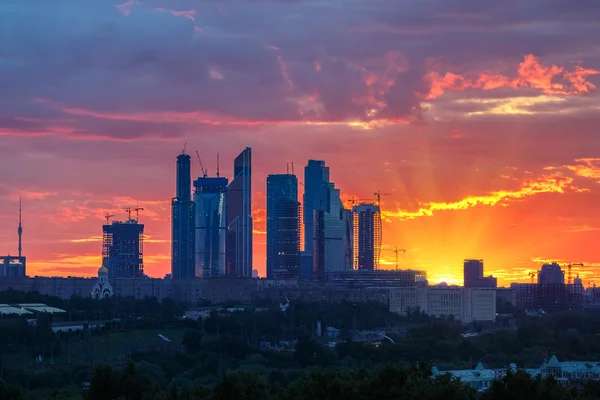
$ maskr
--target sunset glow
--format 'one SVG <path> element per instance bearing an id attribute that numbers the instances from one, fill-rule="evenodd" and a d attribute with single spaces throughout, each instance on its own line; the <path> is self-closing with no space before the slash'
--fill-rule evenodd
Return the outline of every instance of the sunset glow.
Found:
<path id="1" fill-rule="evenodd" d="M 36 1 L 9 0 L 0 13 L 0 246 L 0 253 L 17 254 L 18 197 L 23 199 L 23 248 L 29 275 L 94 276 L 101 262 L 101 234 L 106 212 L 125 220 L 127 206 L 141 206 L 140 222 L 145 224 L 144 272 L 158 278 L 170 272 L 171 226 L 171 199 L 175 194 L 175 161 L 185 144 L 192 155 L 197 149 L 212 176 L 220 153 L 220 174 L 231 179 L 234 157 L 247 145 L 253 151 L 254 267 L 265 276 L 265 194 L 267 173 L 283 173 L 291 161 L 301 182 L 308 158 L 325 160 L 343 199 L 372 197 L 377 190 L 392 194 L 382 198 L 383 230 L 382 268 L 395 268 L 395 246 L 408 250 L 398 256 L 400 268 L 426 269 L 430 282 L 462 283 L 462 261 L 466 258 L 483 258 L 486 274 L 496 275 L 501 286 L 513 281 L 529 282 L 529 274 L 547 260 L 586 264 L 572 269 L 587 285 L 600 280 L 600 92 L 599 7 L 593 2 L 512 2 L 498 7 L 495 2 L 410 0 L 400 8 L 394 0 L 294 1 L 290 0 L 217 2 L 192 0 Z M 201 175 L 199 163 L 193 162 L 193 177 Z"/>

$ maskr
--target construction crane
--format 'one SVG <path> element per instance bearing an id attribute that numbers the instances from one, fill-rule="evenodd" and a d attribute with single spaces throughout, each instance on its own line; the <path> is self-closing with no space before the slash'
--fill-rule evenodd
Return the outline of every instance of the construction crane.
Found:
<path id="1" fill-rule="evenodd" d="M 134 210 L 136 212 L 136 216 L 135 221 L 137 222 L 139 218 L 139 211 L 145 210 L 144 209 L 137 206 L 135 207 L 128 207 L 124 210 L 128 213 L 128 219 L 129 221 L 133 221 L 133 219 L 131 218 L 131 214 Z"/>
<path id="2" fill-rule="evenodd" d="M 531 281 L 532 285 L 534 283 L 534 279 L 536 275 L 536 272 L 529 272 L 529 274 L 527 274 L 531 277 Z"/>
<path id="3" fill-rule="evenodd" d="M 203 176 L 203 178 L 207 178 L 208 174 L 207 175 L 207 171 L 204 166 L 202 162 L 198 151 L 196 149 L 196 152 L 197 160 L 200 166 Z"/>
<path id="4" fill-rule="evenodd" d="M 380 205 L 381 203 L 381 196 L 384 196 L 391 195 L 391 193 L 382 193 L 379 191 L 378 191 L 374 193 L 374 197 L 375 195 L 377 200 L 377 205 Z"/>
<path id="5" fill-rule="evenodd" d="M 395 270 L 398 271 L 399 267 L 399 259 L 398 261 L 399 256 L 399 252 L 405 252 L 406 254 L 406 249 L 399 249 L 397 245 L 394 250 L 393 248 L 392 250 L 395 254 L 396 260 L 395 266 Z"/>
<path id="6" fill-rule="evenodd" d="M 582 263 L 570 263 L 572 264 L 568 264 L 567 269 L 568 267 L 568 284 L 572 284 L 572 275 L 571 270 L 572 266 L 579 266 L 583 267 L 585 265 Z"/>
<path id="7" fill-rule="evenodd" d="M 108 213 L 106 213 L 104 217 L 107 221 L 107 225 L 109 222 L 110 218 L 114 217 L 116 215 L 112 215 Z"/>

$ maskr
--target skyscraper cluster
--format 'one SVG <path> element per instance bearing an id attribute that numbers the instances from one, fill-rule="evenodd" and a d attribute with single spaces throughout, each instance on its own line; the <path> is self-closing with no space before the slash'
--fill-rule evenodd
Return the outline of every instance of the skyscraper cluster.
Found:
<path id="1" fill-rule="evenodd" d="M 268 279 L 321 279 L 332 273 L 356 269 L 373 270 L 377 268 L 381 241 L 381 224 L 379 204 L 359 204 L 350 209 L 345 208 L 339 190 L 330 179 L 329 169 L 322 160 L 309 160 L 304 170 L 304 192 L 299 202 L 299 178 L 288 168 L 287 174 L 270 174 L 266 180 L 266 267 Z M 184 152 L 177 157 L 177 180 L 176 197 L 172 199 L 172 279 L 211 278 L 222 276 L 252 277 L 253 230 L 252 209 L 252 151 L 247 147 L 234 160 L 232 181 L 220 176 L 210 178 L 197 155 L 204 175 L 193 181 L 194 192 L 192 198 L 191 157 Z"/>
<path id="2" fill-rule="evenodd" d="M 210 178 L 206 173 L 194 181 L 194 193 L 192 199 L 191 157 L 184 152 L 177 157 L 177 178 L 176 197 L 172 199 L 172 262 L 171 275 L 173 279 L 199 278 L 209 278 L 227 275 L 235 277 L 252 277 L 252 230 L 251 197 L 251 149 L 247 148 L 234 160 L 234 175 L 231 181 L 218 175 Z"/>

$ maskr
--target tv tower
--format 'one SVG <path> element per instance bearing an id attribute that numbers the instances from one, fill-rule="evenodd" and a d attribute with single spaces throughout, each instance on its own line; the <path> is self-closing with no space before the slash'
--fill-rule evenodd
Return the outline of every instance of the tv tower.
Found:
<path id="1" fill-rule="evenodd" d="M 21 201 L 21 197 L 19 197 L 19 216 L 18 237 L 18 256 L 22 258 L 22 231 L 23 233 L 22 224 L 22 212 Z"/>

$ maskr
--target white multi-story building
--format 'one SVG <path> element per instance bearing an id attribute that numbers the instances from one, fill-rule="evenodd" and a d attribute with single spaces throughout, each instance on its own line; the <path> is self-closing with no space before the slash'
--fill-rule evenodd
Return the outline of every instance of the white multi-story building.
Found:
<path id="1" fill-rule="evenodd" d="M 465 323 L 476 321 L 494 321 L 496 317 L 496 293 L 494 289 L 486 288 L 442 287 L 407 287 L 390 290 L 390 311 L 395 312 L 401 315 L 406 315 L 407 311 L 418 309 L 431 316 L 451 316 Z"/>

